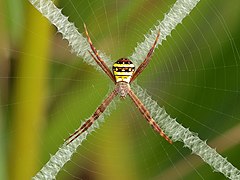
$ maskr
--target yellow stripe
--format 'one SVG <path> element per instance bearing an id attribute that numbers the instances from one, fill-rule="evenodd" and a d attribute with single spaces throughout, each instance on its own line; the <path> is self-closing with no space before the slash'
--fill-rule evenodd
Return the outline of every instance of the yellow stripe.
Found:
<path id="1" fill-rule="evenodd" d="M 114 64 L 113 67 L 134 67 L 134 65 L 132 64 Z"/>
<path id="2" fill-rule="evenodd" d="M 133 72 L 118 72 L 114 71 L 114 75 L 121 75 L 132 76 Z"/>
<path id="3" fill-rule="evenodd" d="M 131 76 L 115 76 L 116 80 L 116 82 L 124 81 L 125 82 L 129 83 L 131 78 Z"/>

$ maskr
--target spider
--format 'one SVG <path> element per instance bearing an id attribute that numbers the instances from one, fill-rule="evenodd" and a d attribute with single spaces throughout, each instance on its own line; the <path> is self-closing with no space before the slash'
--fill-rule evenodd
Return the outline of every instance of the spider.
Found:
<path id="1" fill-rule="evenodd" d="M 147 121 L 153 128 L 156 132 L 160 134 L 165 140 L 172 144 L 172 140 L 167 136 L 154 120 L 151 116 L 150 113 L 140 100 L 131 89 L 130 85 L 142 72 L 147 66 L 151 60 L 151 56 L 154 50 L 160 35 L 160 31 L 158 31 L 155 41 L 148 53 L 145 59 L 137 69 L 136 72 L 134 65 L 129 59 L 125 58 L 121 58 L 114 63 L 112 68 L 113 74 L 110 70 L 104 61 L 99 55 L 96 49 L 93 45 L 89 35 L 85 23 L 84 27 L 88 42 L 92 51 L 88 51 L 92 57 L 107 75 L 115 84 L 115 88 L 108 96 L 100 105 L 96 110 L 92 116 L 78 129 L 71 135 L 69 137 L 66 141 L 67 144 L 71 143 L 74 140 L 89 128 L 98 118 L 105 110 L 107 107 L 117 95 L 124 99 L 128 95 L 132 100 Z"/>

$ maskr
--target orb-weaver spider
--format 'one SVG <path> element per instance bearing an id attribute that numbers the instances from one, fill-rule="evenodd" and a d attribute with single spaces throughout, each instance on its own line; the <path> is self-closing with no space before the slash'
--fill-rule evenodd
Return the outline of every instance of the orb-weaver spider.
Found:
<path id="1" fill-rule="evenodd" d="M 113 74 L 106 64 L 101 58 L 98 54 L 97 50 L 93 45 L 89 35 L 85 23 L 84 27 L 88 42 L 92 51 L 88 51 L 93 58 L 96 62 L 109 77 L 115 84 L 115 88 L 101 104 L 96 110 L 92 116 L 78 129 L 66 140 L 67 145 L 70 143 L 88 129 L 93 123 L 104 111 L 107 107 L 112 101 L 115 96 L 120 95 L 121 98 L 125 98 L 128 94 L 133 101 L 148 122 L 153 128 L 156 131 L 164 138 L 170 143 L 172 143 L 172 141 L 162 130 L 154 120 L 147 109 L 140 100 L 131 89 L 130 85 L 136 78 L 144 70 L 151 60 L 151 56 L 153 52 L 160 35 L 160 31 L 159 30 L 153 45 L 149 51 L 146 58 L 136 70 L 133 64 L 130 60 L 126 58 L 122 58 L 118 60 L 113 64 Z"/>

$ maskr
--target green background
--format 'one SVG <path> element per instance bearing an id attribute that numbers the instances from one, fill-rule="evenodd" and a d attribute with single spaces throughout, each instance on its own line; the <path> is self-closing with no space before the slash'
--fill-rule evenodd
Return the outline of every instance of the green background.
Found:
<path id="1" fill-rule="evenodd" d="M 107 94 L 112 86 L 110 81 L 105 75 L 86 64 L 82 60 L 71 53 L 67 43 L 50 23 L 26 1 L 2 0 L 0 4 L 0 132 L 0 179 L 30 179 L 48 161 L 50 154 L 54 154 L 67 137 L 79 126 L 81 121 L 89 117 Z M 240 0 L 234 0 L 202 0 L 197 6 L 172 33 L 154 53 L 152 60 L 148 67 L 139 77 L 137 81 L 169 114 L 184 126 L 197 133 L 201 139 L 205 140 L 240 170 L 240 112 L 240 81 L 239 72 L 240 56 L 239 51 L 240 43 Z M 195 155 L 191 155 L 191 151 L 183 147 L 183 143 L 177 142 L 171 145 L 166 142 L 151 129 L 132 102 L 128 99 L 119 102 L 117 107 L 105 120 L 100 129 L 90 135 L 59 174 L 56 179 L 226 179 L 222 174 L 214 172 L 212 168 Z M 144 41 L 144 36 L 157 21 L 163 18 L 175 1 L 151 0 L 86 0 L 60 0 L 55 2 L 78 28 L 79 32 L 83 32 L 83 22 L 87 25 L 91 37 L 96 48 L 104 52 L 114 60 L 132 55 L 138 42 Z"/>

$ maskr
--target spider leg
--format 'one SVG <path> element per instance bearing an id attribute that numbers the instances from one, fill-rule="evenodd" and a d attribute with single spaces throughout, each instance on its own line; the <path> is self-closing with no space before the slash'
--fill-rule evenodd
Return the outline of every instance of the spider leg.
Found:
<path id="1" fill-rule="evenodd" d="M 109 94 L 109 95 L 101 104 L 96 110 L 92 116 L 78 129 L 71 135 L 70 135 L 66 141 L 67 146 L 69 144 L 84 132 L 94 123 L 94 121 L 98 119 L 99 117 L 105 110 L 112 101 L 113 99 L 117 94 L 116 90 L 115 90 L 113 91 Z"/>
<path id="2" fill-rule="evenodd" d="M 84 23 L 84 27 L 88 42 L 90 46 L 90 47 L 95 55 L 97 57 L 94 57 L 92 53 L 89 51 L 88 51 L 94 59 L 96 62 L 102 69 L 110 78 L 114 83 L 115 81 L 115 79 L 112 73 L 106 64 L 101 58 L 98 53 L 96 49 L 93 45 L 89 35 L 87 29 L 86 25 Z"/>
<path id="3" fill-rule="evenodd" d="M 143 115 L 144 117 L 153 128 L 156 131 L 166 140 L 171 144 L 172 144 L 172 140 L 168 137 L 158 125 L 151 116 L 148 110 L 147 109 L 140 100 L 131 89 L 130 89 L 128 94 L 138 108 Z"/>
<path id="4" fill-rule="evenodd" d="M 100 61 L 98 61 L 98 60 L 89 49 L 88 51 L 89 53 L 98 65 L 101 67 L 101 65 L 102 65 Z"/>
<path id="5" fill-rule="evenodd" d="M 156 37 L 155 41 L 153 45 L 149 51 L 145 59 L 140 65 L 133 75 L 130 81 L 130 83 L 135 80 L 138 75 L 141 74 L 142 71 L 146 68 L 149 63 L 151 59 L 151 56 L 154 50 L 160 35 L 160 31 L 158 31 L 158 33 Z"/>

